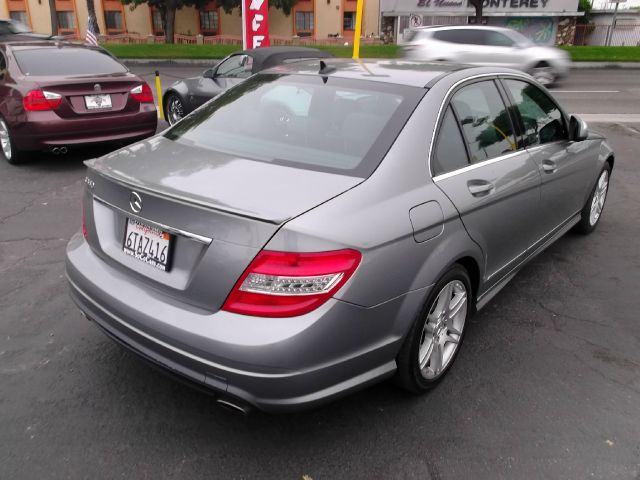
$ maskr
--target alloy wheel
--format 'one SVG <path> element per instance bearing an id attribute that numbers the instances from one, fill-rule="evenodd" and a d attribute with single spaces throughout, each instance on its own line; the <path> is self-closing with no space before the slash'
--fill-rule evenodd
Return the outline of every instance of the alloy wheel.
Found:
<path id="1" fill-rule="evenodd" d="M 605 169 L 601 173 L 592 198 L 589 219 L 590 225 L 593 226 L 597 223 L 601 215 L 607 195 L 609 182 L 609 172 Z"/>
<path id="2" fill-rule="evenodd" d="M 184 117 L 184 108 L 182 103 L 180 99 L 176 96 L 172 96 L 169 101 L 167 112 L 168 112 L 167 119 L 170 125 L 174 125 L 176 123 Z"/>
<path id="3" fill-rule="evenodd" d="M 425 320 L 420 341 L 418 356 L 419 367 L 423 377 L 427 379 L 432 380 L 442 375 L 454 357 L 456 351 L 459 346 L 466 320 L 468 304 L 468 294 L 464 283 L 459 280 L 453 280 L 443 287 L 434 301 Z"/>
<path id="4" fill-rule="evenodd" d="M 555 80 L 555 76 L 551 67 L 545 66 L 541 66 L 539 67 L 534 67 L 530 72 L 532 77 L 541 84 L 545 86 L 551 86 Z"/>
<path id="5" fill-rule="evenodd" d="M 0 120 L 0 145 L 2 149 L 4 155 L 7 160 L 11 160 L 12 156 L 12 152 L 11 141 L 9 135 L 9 131 L 7 126 L 4 120 Z"/>

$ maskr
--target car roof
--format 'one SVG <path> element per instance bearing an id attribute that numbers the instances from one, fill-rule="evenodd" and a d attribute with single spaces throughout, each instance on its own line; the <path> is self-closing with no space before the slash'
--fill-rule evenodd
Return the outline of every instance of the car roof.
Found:
<path id="1" fill-rule="evenodd" d="M 417 87 L 422 88 L 451 73 L 476 67 L 466 65 L 443 63 L 432 63 L 395 59 L 397 60 L 379 60 L 369 59 L 363 60 L 341 59 L 308 60 L 292 63 L 279 65 L 264 71 L 263 73 L 278 73 L 308 75 L 316 75 L 365 80 Z M 324 66 L 321 72 L 321 62 Z"/>
<path id="2" fill-rule="evenodd" d="M 35 40 L 31 41 L 27 40 L 20 40 L 16 41 L 7 41 L 2 43 L 13 50 L 27 50 L 36 49 L 59 48 L 59 49 L 66 48 L 80 48 L 105 51 L 102 48 L 82 43 L 75 43 L 59 40 Z"/>
<path id="3" fill-rule="evenodd" d="M 481 29 L 499 31 L 511 31 L 513 30 L 508 28 L 499 26 L 479 25 L 431 25 L 429 26 L 425 26 L 409 28 L 408 30 L 412 31 L 441 30 L 460 30 L 477 29 Z"/>
<path id="4" fill-rule="evenodd" d="M 240 55 L 244 54 L 252 57 L 254 62 L 253 71 L 256 72 L 276 65 L 290 59 L 330 58 L 334 57 L 331 53 L 314 48 L 290 46 L 277 46 L 242 50 L 231 55 Z"/>

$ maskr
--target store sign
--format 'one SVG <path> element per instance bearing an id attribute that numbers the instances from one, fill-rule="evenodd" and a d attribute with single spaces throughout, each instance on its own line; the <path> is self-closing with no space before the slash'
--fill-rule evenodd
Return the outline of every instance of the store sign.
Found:
<path id="1" fill-rule="evenodd" d="M 394 12 L 401 14 L 409 14 L 432 15 L 463 14 L 468 13 L 473 16 L 475 8 L 466 0 L 381 0 L 380 8 L 383 13 Z M 483 0 L 483 12 L 487 14 L 502 13 L 519 13 L 523 14 L 571 12 L 577 12 L 578 0 Z"/>
<path id="2" fill-rule="evenodd" d="M 268 17 L 268 0 L 242 0 L 243 20 L 243 42 L 244 48 L 253 48 L 268 47 L 270 43 L 269 40 Z"/>

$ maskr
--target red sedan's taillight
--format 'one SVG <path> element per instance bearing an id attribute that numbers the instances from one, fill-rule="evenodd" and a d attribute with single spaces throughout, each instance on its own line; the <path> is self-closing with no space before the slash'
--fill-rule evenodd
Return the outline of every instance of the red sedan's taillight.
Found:
<path id="1" fill-rule="evenodd" d="M 144 83 L 144 84 L 137 86 L 130 90 L 130 95 L 132 98 L 140 103 L 154 103 L 153 95 L 151 89 L 148 84 Z"/>
<path id="2" fill-rule="evenodd" d="M 311 253 L 296 253 L 269 251 L 261 251 L 252 262 L 238 281 L 222 307 L 225 311 L 248 315 L 266 317 L 288 317 L 302 315 L 315 309 L 324 303 L 344 285 L 357 268 L 361 260 L 361 253 L 355 250 L 346 249 L 334 251 Z"/>
<path id="3" fill-rule="evenodd" d="M 62 96 L 56 93 L 40 90 L 30 90 L 23 98 L 23 106 L 26 111 L 43 111 L 52 110 L 58 108 L 62 101 Z"/>

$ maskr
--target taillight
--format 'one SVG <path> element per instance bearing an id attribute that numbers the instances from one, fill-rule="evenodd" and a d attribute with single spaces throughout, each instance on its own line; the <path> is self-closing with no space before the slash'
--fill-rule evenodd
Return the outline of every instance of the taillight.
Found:
<path id="1" fill-rule="evenodd" d="M 132 98 L 140 103 L 154 103 L 153 95 L 151 89 L 148 84 L 144 83 L 144 84 L 137 86 L 130 90 L 130 95 Z"/>
<path id="2" fill-rule="evenodd" d="M 56 93 L 40 90 L 30 90 L 23 98 L 23 106 L 26 111 L 41 111 L 52 110 L 58 108 L 62 101 L 62 96 Z"/>
<path id="3" fill-rule="evenodd" d="M 287 317 L 305 314 L 317 308 L 324 303 L 344 285 L 357 268 L 361 260 L 361 254 L 355 250 L 346 249 L 334 251 L 311 253 L 296 253 L 269 251 L 261 251 L 252 262 L 238 281 L 222 307 L 225 311 L 248 315 L 266 317 Z"/>

